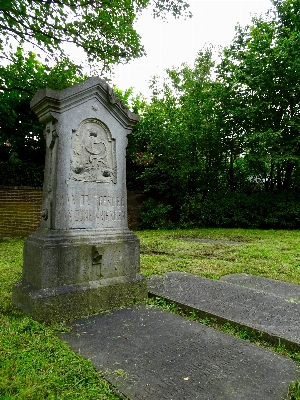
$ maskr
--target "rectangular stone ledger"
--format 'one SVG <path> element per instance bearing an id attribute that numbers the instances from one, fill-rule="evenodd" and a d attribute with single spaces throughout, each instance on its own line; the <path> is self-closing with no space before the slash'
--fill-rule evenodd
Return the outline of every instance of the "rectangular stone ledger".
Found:
<path id="1" fill-rule="evenodd" d="M 42 215 L 40 228 L 26 240 L 24 248 L 24 260 L 22 280 L 16 284 L 13 293 L 13 301 L 15 305 L 39 320 L 64 319 L 91 313 L 101 309 L 107 309 L 147 297 L 146 281 L 139 273 L 139 239 L 128 229 L 127 216 L 126 166 L 125 160 L 127 141 L 127 136 L 139 119 L 138 115 L 131 113 L 114 93 L 107 83 L 98 77 L 93 77 L 82 83 L 58 92 L 50 89 L 39 90 L 31 102 L 31 107 L 45 126 L 46 152 Z"/>
<path id="2" fill-rule="evenodd" d="M 134 400 L 273 400 L 286 399 L 289 385 L 299 377 L 298 365 L 288 358 L 229 335 L 163 310 L 138 306 L 126 308 L 71 322 L 71 331 L 58 336 L 67 342 L 71 348 L 85 358 L 90 359 L 94 366 L 116 388 L 123 398 Z"/>
<path id="3" fill-rule="evenodd" d="M 153 296 L 158 296 L 176 303 L 183 309 L 196 312 L 202 318 L 208 317 L 222 323 L 228 322 L 234 326 L 244 327 L 258 333 L 261 338 L 276 346 L 280 343 L 290 349 L 300 351 L 300 305 L 298 299 L 294 297 L 300 289 L 293 285 L 264 278 L 259 282 L 260 277 L 229 276 L 223 280 L 216 280 L 179 272 L 169 272 L 163 275 L 152 277 L 148 284 L 149 293 Z M 232 283 L 245 282 L 249 281 L 261 288 L 267 286 L 267 290 L 250 288 Z"/>

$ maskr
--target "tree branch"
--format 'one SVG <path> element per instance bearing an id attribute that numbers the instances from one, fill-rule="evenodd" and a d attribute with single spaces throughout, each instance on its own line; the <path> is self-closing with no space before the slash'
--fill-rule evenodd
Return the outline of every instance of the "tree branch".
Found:
<path id="1" fill-rule="evenodd" d="M 23 87 L 17 86 L 7 87 L 0 85 L 0 91 L 4 91 L 8 92 L 13 91 L 18 91 L 25 92 L 31 95 L 33 94 L 32 91 L 32 90 L 27 89 Z"/>

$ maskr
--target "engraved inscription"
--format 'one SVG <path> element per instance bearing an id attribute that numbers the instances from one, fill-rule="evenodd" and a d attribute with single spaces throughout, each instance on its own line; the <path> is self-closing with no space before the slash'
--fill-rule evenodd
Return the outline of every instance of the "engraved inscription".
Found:
<path id="1" fill-rule="evenodd" d="M 96 201 L 96 205 L 101 206 L 124 207 L 125 207 L 125 198 L 123 197 L 102 196 L 95 196 Z"/>
<path id="2" fill-rule="evenodd" d="M 58 207 L 58 219 L 68 225 L 88 224 L 88 226 L 92 226 L 103 225 L 103 223 L 115 222 L 122 222 L 127 220 L 125 203 L 126 202 L 124 197 L 114 196 L 104 196 L 83 194 L 75 196 L 72 189 L 71 192 L 66 196 L 62 196 L 59 198 L 57 203 Z M 68 207 L 68 212 L 64 211 L 66 204 Z"/>
<path id="3" fill-rule="evenodd" d="M 79 181 L 94 182 L 103 182 L 108 183 L 110 182 L 117 183 L 117 175 L 116 156 L 115 141 L 112 137 L 110 132 L 106 125 L 97 119 L 90 118 L 83 121 L 79 126 L 77 130 L 73 131 L 72 142 L 71 167 L 70 174 L 70 179 Z"/>

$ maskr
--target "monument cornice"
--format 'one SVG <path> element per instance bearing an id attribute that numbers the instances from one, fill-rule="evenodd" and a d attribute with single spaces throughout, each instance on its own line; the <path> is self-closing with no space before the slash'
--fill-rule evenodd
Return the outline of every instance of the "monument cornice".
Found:
<path id="1" fill-rule="evenodd" d="M 37 115 L 40 121 L 45 124 L 55 118 L 59 119 L 59 115 L 81 104 L 85 103 L 91 99 L 96 100 L 92 107 L 91 116 L 98 111 L 97 102 L 104 106 L 125 129 L 131 130 L 135 124 L 139 121 L 140 116 L 130 111 L 114 92 L 113 90 L 105 81 L 98 77 L 91 77 L 84 82 L 60 91 L 47 88 L 39 90 L 32 99 L 30 105 L 32 109 Z"/>

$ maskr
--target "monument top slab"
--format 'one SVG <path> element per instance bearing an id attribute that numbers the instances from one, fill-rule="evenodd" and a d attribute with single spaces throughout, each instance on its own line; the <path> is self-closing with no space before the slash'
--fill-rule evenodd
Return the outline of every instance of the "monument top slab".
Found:
<path id="1" fill-rule="evenodd" d="M 199 315 L 217 319 L 220 322 L 228 322 L 252 329 L 259 332 L 263 338 L 277 345 L 279 341 L 288 347 L 294 349 L 300 349 L 300 304 L 289 296 L 278 296 L 279 283 L 278 281 L 277 294 L 273 294 L 262 290 L 253 289 L 224 281 L 215 280 L 180 272 L 169 272 L 164 275 L 151 278 L 148 283 L 149 292 L 153 295 L 162 297 L 175 302 L 183 307 L 195 310 Z"/>
<path id="2" fill-rule="evenodd" d="M 48 88 L 42 89 L 37 92 L 31 101 L 30 106 L 37 115 L 42 123 L 46 123 L 58 114 L 61 114 L 81 104 L 84 104 L 91 99 L 95 100 L 93 101 L 91 114 L 95 115 L 99 108 L 99 104 L 102 104 L 125 128 L 130 129 L 139 121 L 139 115 L 132 113 L 114 92 L 107 82 L 98 77 L 92 77 L 83 82 L 60 91 L 56 91 Z"/>

